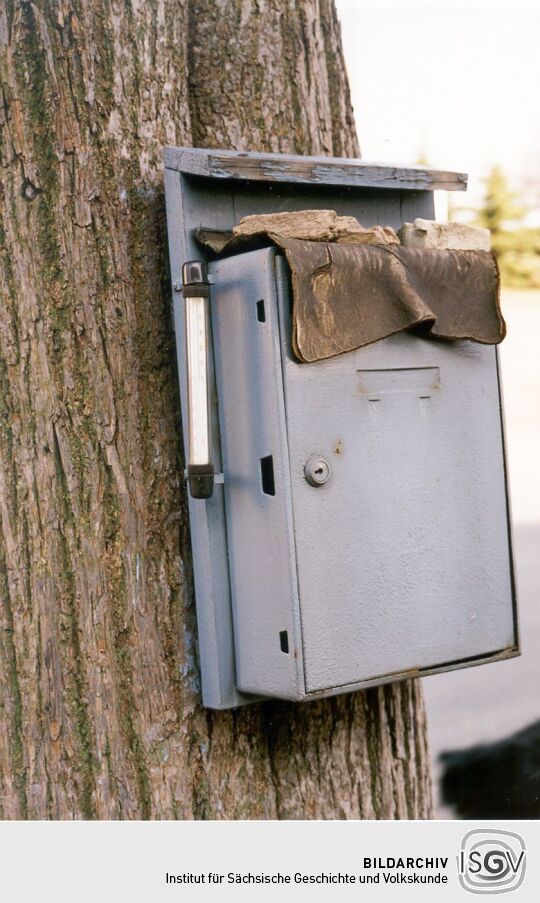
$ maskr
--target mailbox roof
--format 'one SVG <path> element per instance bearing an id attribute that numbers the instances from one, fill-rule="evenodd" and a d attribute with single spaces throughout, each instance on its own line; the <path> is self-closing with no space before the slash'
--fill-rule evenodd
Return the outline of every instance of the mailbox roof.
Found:
<path id="1" fill-rule="evenodd" d="M 187 174 L 222 179 L 284 183 L 292 183 L 362 187 L 367 188 L 429 191 L 433 190 L 462 191 L 467 189 L 467 174 L 402 164 L 376 163 L 358 159 L 259 153 L 196 148 L 166 147 L 164 152 L 165 168 Z"/>

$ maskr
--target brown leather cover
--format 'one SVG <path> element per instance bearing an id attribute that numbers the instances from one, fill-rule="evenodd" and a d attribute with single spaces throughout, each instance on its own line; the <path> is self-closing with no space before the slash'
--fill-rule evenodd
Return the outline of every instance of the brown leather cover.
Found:
<path id="1" fill-rule="evenodd" d="M 499 272 L 493 253 L 480 251 L 429 250 L 392 245 L 352 245 L 284 239 L 272 234 L 271 239 L 284 250 L 291 269 L 293 296 L 293 350 L 300 361 L 311 362 L 327 358 L 371 343 L 403 330 L 417 329 L 424 335 L 444 339 L 467 339 L 488 344 L 497 344 L 504 338 L 506 330 L 499 304 Z"/>
<path id="2" fill-rule="evenodd" d="M 499 272 L 495 256 L 491 252 L 438 249 L 421 249 L 398 245 L 341 243 L 285 238 L 276 233 L 269 232 L 255 236 L 229 238 L 219 248 L 227 253 L 250 250 L 272 242 L 284 250 L 291 270 L 292 288 L 292 339 L 294 353 L 301 362 L 317 361 L 364 346 L 403 330 L 413 330 L 424 336 L 450 340 L 465 339 L 487 344 L 497 344 L 505 337 L 506 329 L 499 302 Z M 212 247 L 205 234 L 197 237 L 202 244 Z"/>

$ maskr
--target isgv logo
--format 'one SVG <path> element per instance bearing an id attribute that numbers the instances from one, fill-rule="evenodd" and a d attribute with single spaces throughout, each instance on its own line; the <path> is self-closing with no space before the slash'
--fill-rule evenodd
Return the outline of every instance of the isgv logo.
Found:
<path id="1" fill-rule="evenodd" d="M 523 839 L 516 833 L 500 830 L 483 830 L 477 829 L 467 833 L 462 840 L 460 852 L 457 858 L 459 879 L 462 888 L 470 893 L 489 894 L 509 892 L 519 887 L 524 879 L 526 867 L 526 848 Z"/>

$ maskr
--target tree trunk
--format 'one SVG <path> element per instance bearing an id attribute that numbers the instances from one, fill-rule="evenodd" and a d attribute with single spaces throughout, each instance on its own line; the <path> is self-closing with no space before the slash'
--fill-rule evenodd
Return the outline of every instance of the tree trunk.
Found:
<path id="1" fill-rule="evenodd" d="M 192 583 L 165 232 L 161 153 L 164 144 L 190 144 L 303 153 L 354 155 L 358 150 L 333 0 L 33 0 L 2 0 L 0 8 L 0 108 L 2 179 L 0 184 L 1 304 L 0 317 L 0 818 L 418 818 L 430 816 L 430 788 L 421 685 L 406 683 L 304 705 L 270 702 L 223 714 L 206 711 L 199 704 Z"/>

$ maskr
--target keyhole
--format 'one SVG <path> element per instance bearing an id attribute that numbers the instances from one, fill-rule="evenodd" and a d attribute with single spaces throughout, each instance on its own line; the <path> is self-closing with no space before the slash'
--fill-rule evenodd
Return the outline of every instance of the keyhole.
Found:
<path id="1" fill-rule="evenodd" d="M 328 463 L 322 458 L 316 456 L 309 459 L 304 468 L 304 474 L 307 481 L 313 486 L 322 486 L 328 479 L 330 471 Z"/>

